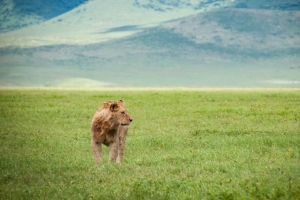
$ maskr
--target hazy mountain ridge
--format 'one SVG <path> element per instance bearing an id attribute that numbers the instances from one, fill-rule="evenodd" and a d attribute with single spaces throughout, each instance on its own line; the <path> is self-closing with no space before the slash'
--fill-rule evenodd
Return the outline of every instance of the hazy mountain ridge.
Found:
<path id="1" fill-rule="evenodd" d="M 134 5 L 138 7 L 146 8 L 147 9 L 152 9 L 158 11 L 163 12 L 176 9 L 188 8 L 196 10 L 209 8 L 214 7 L 224 7 L 229 6 L 231 2 L 230 1 L 218 0 L 201 0 L 197 1 L 185 0 L 141 0 L 135 0 Z"/>
<path id="2" fill-rule="evenodd" d="M 126 1 L 122 0 L 114 0 L 114 3 L 100 0 L 94 0 L 92 1 L 88 1 L 84 4 L 65 13 L 42 23 L 30 26 L 7 33 L 0 34 L 0 46 L 32 46 L 58 44 L 86 44 L 104 41 L 128 36 L 134 34 L 147 27 L 154 27 L 169 20 L 171 20 L 187 16 L 202 11 L 200 10 L 196 10 L 190 7 L 179 8 L 162 12 L 155 10 L 134 6 L 134 0 L 130 0 Z M 129 27 L 134 26 L 139 27 L 139 30 L 115 31 L 111 31 L 119 27 Z M 226 0 L 224 2 L 230 2 L 230 0 Z"/>
<path id="3" fill-rule="evenodd" d="M 52 18 L 60 16 L 77 7 L 81 7 L 81 5 L 87 2 L 91 2 L 91 0 L 74 0 L 70 1 L 66 0 L 56 0 L 48 1 L 36 0 L 31 2 L 20 0 L 2 0 L 0 3 L 0 32 L 4 32 L 44 22 Z M 241 0 L 200 0 L 196 1 L 190 0 L 131 0 L 126 2 L 137 8 L 151 10 L 158 12 L 165 12 L 177 10 L 188 9 L 198 11 L 199 10 L 205 11 L 216 8 L 232 7 L 239 8 L 278 10 L 300 10 L 300 4 L 299 0 L 286 0 L 283 2 L 280 0 L 260 0 L 262 1 L 254 0 L 249 1 Z M 122 5 L 122 3 L 115 1 L 116 6 Z M 99 3 L 98 5 L 105 5 L 104 0 L 103 3 Z M 92 0 L 96 2 L 100 0 Z"/>
<path id="4" fill-rule="evenodd" d="M 232 21 L 228 25 L 223 23 L 215 23 L 219 20 L 208 20 L 211 25 L 207 24 L 211 31 L 204 35 L 214 38 L 213 30 L 217 31 L 220 40 L 214 40 L 197 38 L 197 28 L 194 33 L 183 26 L 194 27 L 206 19 L 221 19 L 223 15 L 236 12 L 235 23 L 239 24 L 238 19 L 244 20 L 239 17 L 243 12 L 249 13 L 253 10 L 227 9 L 202 13 L 167 23 L 159 27 L 145 29 L 143 32 L 121 39 L 87 45 L 55 45 L 21 49 L 17 48 L 2 48 L 0 52 L 1 58 L 0 65 L 9 67 L 8 74 L 2 75 L 1 80 L 25 80 L 33 74 L 22 70 L 34 70 L 37 77 L 26 85 L 54 85 L 58 82 L 67 82 L 63 80 L 57 82 L 57 78 L 69 80 L 70 77 L 78 77 L 95 80 L 113 85 L 134 86 L 239 86 L 273 86 L 269 82 L 279 80 L 286 85 L 290 83 L 294 86 L 299 84 L 297 75 L 300 71 L 299 47 L 298 42 L 285 47 L 282 43 L 277 47 L 269 46 L 267 42 L 259 47 L 248 45 L 254 43 L 253 38 L 259 41 L 268 40 L 268 34 L 263 34 L 263 30 L 251 32 L 244 31 L 253 40 L 233 40 L 231 45 L 221 43 L 220 39 L 229 35 L 243 37 L 243 31 L 236 27 Z M 286 37 L 290 34 L 297 34 L 298 29 L 294 28 L 293 33 L 288 29 L 281 29 L 281 23 L 274 21 L 268 26 L 274 26 L 281 30 L 279 36 Z M 260 17 L 265 17 L 265 10 L 257 10 L 255 15 L 249 16 L 248 20 L 256 20 Z M 268 13 L 269 16 L 277 16 L 279 13 Z M 280 16 L 288 17 L 292 14 L 281 14 Z M 47 74 L 40 74 L 39 71 L 47 71 Z M 292 23 L 299 23 L 291 19 Z M 224 25 L 231 28 L 224 29 Z M 299 16 L 293 13 L 294 18 Z M 286 19 L 282 19 L 283 24 Z"/>
<path id="5" fill-rule="evenodd" d="M 0 86 L 56 86 L 69 84 L 75 86 L 79 84 L 87 85 L 132 86 L 182 86 L 191 87 L 214 86 L 218 87 L 229 86 L 245 87 L 276 86 L 300 86 L 299 76 L 300 72 L 300 21 L 298 9 L 272 10 L 261 9 L 269 5 L 266 0 L 261 1 L 234 1 L 224 9 L 216 9 L 218 1 L 167 1 L 174 3 L 170 5 L 163 1 L 134 1 L 126 2 L 117 0 L 121 7 L 115 7 L 108 2 L 100 1 L 91 1 L 65 14 L 38 25 L 0 35 L 0 40 L 7 43 L 6 48 L 0 48 Z M 215 6 L 215 9 L 198 12 L 196 8 L 199 2 L 209 6 Z M 28 45 L 32 41 L 38 43 L 37 47 L 19 48 L 23 43 L 18 42 L 21 37 Z M 107 11 L 103 10 L 101 21 L 97 20 L 98 6 L 105 6 Z M 229 7 L 241 7 L 242 2 L 246 2 L 247 9 Z M 272 9 L 281 3 L 273 0 Z M 164 10 L 154 10 L 154 5 L 159 6 Z M 147 5 L 151 2 L 153 6 L 147 8 L 141 5 Z M 51 45 L 40 45 L 46 43 L 48 38 Z M 251 6 L 260 8 L 250 10 Z M 67 41 L 64 45 L 64 36 Z M 139 6 L 133 4 L 139 2 Z M 110 16 L 112 12 L 117 14 Z M 86 40 L 91 38 L 90 43 Z"/>
<path id="6" fill-rule="evenodd" d="M 275 11 L 246 9 L 223 9 L 220 10 L 202 13 L 173 22 L 165 24 L 164 27 L 182 35 L 188 38 L 198 44 L 215 44 L 221 47 L 235 48 L 239 51 L 247 50 L 260 51 L 267 51 L 298 48 L 300 47 L 300 42 L 299 38 L 300 34 L 300 11 Z"/>
<path id="7" fill-rule="evenodd" d="M 245 56 L 251 58 L 270 58 L 279 56 L 292 55 L 300 55 L 300 47 L 296 45 L 286 46 L 279 46 L 279 48 L 270 47 L 266 44 L 259 47 L 261 48 L 252 48 L 252 46 L 247 46 L 247 43 L 251 43 L 251 41 L 241 41 L 239 40 L 229 45 L 225 45 L 219 42 L 223 38 L 219 37 L 213 41 L 202 40 L 198 40 L 198 42 L 194 42 L 193 37 L 187 37 L 177 32 L 172 29 L 158 28 L 154 28 L 139 34 L 133 36 L 131 40 L 134 43 L 138 44 L 142 44 L 150 48 L 155 49 L 164 49 L 168 48 L 174 52 L 176 48 L 179 49 L 183 47 L 187 47 L 192 48 L 196 51 L 202 52 L 207 51 L 225 55 L 230 55 L 236 57 L 241 57 Z"/>
<path id="8" fill-rule="evenodd" d="M 37 0 L 33 1 L 15 0 L 2 0 L 0 3 L 0 32 L 12 30 L 35 24 L 40 23 L 69 11 L 87 1 L 88 0 L 71 0 L 73 1 L 65 0 L 53 0 L 49 1 Z"/>
<path id="9" fill-rule="evenodd" d="M 195 8 L 195 3 L 190 2 L 190 0 L 157 1 L 141 0 L 130 0 L 126 1 L 118 0 L 114 0 L 113 4 L 107 1 L 99 0 L 71 0 L 73 1 L 62 0 L 46 1 L 38 0 L 30 2 L 19 0 L 3 0 L 0 3 L 0 10 L 3 11 L 0 15 L 0 32 L 5 32 L 31 26 L 36 24 L 45 23 L 45 21 L 48 27 L 50 19 L 57 17 L 60 22 L 64 21 L 73 16 L 75 21 L 74 14 L 75 15 L 82 17 L 81 22 L 87 15 L 90 19 L 86 19 L 82 22 L 91 24 L 90 20 L 95 22 L 92 22 L 103 26 L 103 22 L 113 22 L 124 21 L 129 15 L 134 16 L 136 12 L 139 15 L 143 13 L 146 16 L 136 16 L 140 18 L 147 17 L 155 17 L 154 13 L 163 20 L 168 20 L 173 18 L 185 16 L 186 15 L 195 13 L 199 10 L 210 9 L 215 7 L 226 6 L 230 4 L 232 0 L 199 0 L 202 6 L 196 9 Z M 174 13 L 173 16 L 167 16 L 167 13 Z M 99 21 L 105 20 L 101 23 L 97 23 L 96 20 Z M 123 18 L 118 16 L 122 14 Z M 129 25 L 124 23 L 121 25 Z M 87 6 L 83 5 L 87 3 Z M 64 24 L 65 27 L 68 24 Z"/>
<path id="10" fill-rule="evenodd" d="M 237 0 L 233 3 L 233 7 L 238 8 L 244 8 L 257 9 L 276 10 L 300 10 L 300 1 L 298 0 L 283 0 L 285 1 L 279 0 L 247 0 Z"/>

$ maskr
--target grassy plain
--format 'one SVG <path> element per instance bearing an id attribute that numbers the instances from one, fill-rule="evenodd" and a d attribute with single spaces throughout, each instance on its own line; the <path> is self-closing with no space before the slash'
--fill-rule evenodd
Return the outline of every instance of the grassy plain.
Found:
<path id="1" fill-rule="evenodd" d="M 0 187 L 0 199 L 300 199 L 300 89 L 242 90 L 178 90 L 93 90 L 9 89 L 0 89 L 0 168 L 1 172 Z M 94 164 L 90 147 L 89 125 L 92 116 L 101 102 L 108 99 L 113 100 L 123 99 L 134 119 L 129 132 L 123 164 L 108 164 L 107 148 L 104 148 L 104 163 Z"/>

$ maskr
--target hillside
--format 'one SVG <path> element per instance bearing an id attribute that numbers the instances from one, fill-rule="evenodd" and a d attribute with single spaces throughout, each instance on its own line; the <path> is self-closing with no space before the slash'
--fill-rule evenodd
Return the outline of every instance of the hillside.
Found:
<path id="1" fill-rule="evenodd" d="M 37 0 L 32 1 L 16 0 L 2 0 L 0 3 L 0 32 L 5 32 L 17 29 L 35 24 L 38 24 L 69 11 L 87 1 L 88 0 L 71 0 L 73 1 L 65 0 L 53 0 L 49 1 Z"/>
<path id="2" fill-rule="evenodd" d="M 73 6 L 59 6 L 55 0 L 51 5 L 36 2 L 29 6 L 25 3 L 17 4 L 13 8 L 26 16 L 41 16 L 42 22 L 0 34 L 0 86 L 74 86 L 95 87 L 99 86 L 176 87 L 300 87 L 300 21 L 299 0 L 287 0 L 283 2 L 279 0 L 248 0 L 201 0 L 197 1 L 183 0 L 166 1 L 162 0 L 115 0 L 113 4 L 107 1 L 94 0 L 92 1 L 75 1 L 69 2 Z M 62 7 L 70 10 L 61 14 L 58 7 Z M 3 2 L 18 2 L 20 1 L 7 0 Z M 51 10 L 51 14 L 46 12 L 47 9 Z M 10 16 L 18 17 L 17 13 Z"/>
<path id="3" fill-rule="evenodd" d="M 233 7 L 238 8 L 243 8 L 258 9 L 277 10 L 299 10 L 300 8 L 300 1 L 298 0 L 255 0 L 237 0 L 233 2 Z"/>
<path id="4" fill-rule="evenodd" d="M 215 48 L 225 52 L 239 54 L 244 53 L 248 55 L 259 56 L 277 53 L 278 55 L 295 53 L 299 53 L 300 42 L 299 38 L 300 32 L 300 12 L 296 11 L 266 10 L 246 9 L 222 9 L 218 10 L 192 16 L 166 24 L 163 27 L 169 30 L 172 30 L 197 44 L 211 45 L 211 48 Z"/>
<path id="5" fill-rule="evenodd" d="M 165 3 L 170 1 L 130 0 L 126 1 L 122 0 L 114 0 L 114 3 L 101 0 L 93 0 L 85 3 L 69 11 L 41 23 L 30 26 L 5 33 L 0 34 L 0 46 L 35 46 L 59 44 L 86 44 L 109 40 L 128 36 L 144 30 L 145 28 L 154 27 L 169 20 L 173 20 L 193 14 L 217 8 L 224 7 L 231 5 L 232 0 L 202 0 L 193 2 L 188 0 L 177 0 L 178 4 L 169 5 Z M 201 7 L 195 8 L 201 2 Z M 121 32 L 115 30 L 127 30 Z"/>
<path id="6" fill-rule="evenodd" d="M 161 18 L 161 13 L 169 13 L 173 12 L 173 18 L 179 17 L 184 15 L 175 12 L 173 11 L 187 10 L 191 13 L 206 11 L 217 8 L 229 7 L 242 8 L 277 10 L 300 10 L 300 4 L 299 0 L 287 0 L 283 1 L 279 0 L 229 0 L 200 0 L 196 1 L 186 0 L 174 0 L 170 1 L 164 0 L 130 0 L 125 2 L 123 1 L 114 1 L 114 7 L 110 7 L 107 2 L 100 0 L 55 0 L 47 1 L 37 0 L 29 2 L 21 0 L 2 0 L 0 3 L 0 33 L 16 30 L 25 27 L 29 27 L 36 24 L 40 24 L 54 18 L 71 11 L 72 14 L 68 14 L 68 18 L 75 14 L 85 15 L 83 11 L 87 11 L 89 16 L 91 13 L 91 7 L 97 8 L 98 12 L 96 12 L 90 20 L 101 20 L 104 12 L 106 11 L 119 11 L 124 12 L 125 5 L 132 11 L 136 13 L 137 10 L 142 10 L 146 13 L 153 10 Z M 77 7 L 81 7 L 74 12 L 72 10 Z M 111 16 L 117 18 L 113 12 Z M 88 2 L 88 7 L 83 5 Z M 64 17 L 59 19 L 62 21 Z M 122 9 L 118 10 L 118 7 Z"/>
<path id="7" fill-rule="evenodd" d="M 47 1 L 37 0 L 30 2 L 19 0 L 2 0 L 0 3 L 0 32 L 5 32 L 15 30 L 37 24 L 43 23 L 52 18 L 59 17 L 60 22 L 68 18 L 74 18 L 74 15 L 87 15 L 91 18 L 87 20 L 81 18 L 81 22 L 91 24 L 89 21 L 94 21 L 91 23 L 97 23 L 96 21 L 106 20 L 109 16 L 109 21 L 113 18 L 117 19 L 115 21 L 123 21 L 122 18 L 126 15 L 134 13 L 134 15 L 144 18 L 148 18 L 149 13 L 152 18 L 161 19 L 157 21 L 165 20 L 164 16 L 169 15 L 165 19 L 170 19 L 184 16 L 184 15 L 214 8 L 224 7 L 230 5 L 232 1 L 228 0 L 201 0 L 197 1 L 181 0 L 166 1 L 164 0 L 137 0 L 121 1 L 115 0 L 113 4 L 107 2 L 102 0 L 70 0 L 72 1 L 64 0 L 57 0 Z M 71 11 L 77 7 L 81 7 L 73 11 Z M 59 16 L 63 14 L 68 14 L 65 16 Z M 159 16 L 154 15 L 150 13 L 155 13 Z M 83 5 L 84 3 L 88 3 L 88 5 Z"/>
<path id="8" fill-rule="evenodd" d="M 174 86 L 197 87 L 203 86 L 212 87 L 275 87 L 279 86 L 290 87 L 300 86 L 299 78 L 300 70 L 300 53 L 299 42 L 300 28 L 299 11 L 272 11 L 256 9 L 221 9 L 190 16 L 169 22 L 157 27 L 148 28 L 137 34 L 117 40 L 92 44 L 80 45 L 56 45 L 26 48 L 2 48 L 0 52 L 1 57 L 1 85 L 48 86 L 58 86 L 58 83 L 67 83 L 71 86 L 78 86 L 78 78 L 82 86 L 94 86 L 99 84 L 113 86 L 166 86 L 170 87 Z M 77 77 L 73 80 L 74 85 L 68 80 L 73 77 Z M 122 32 L 126 30 L 123 30 L 110 30 Z M 86 79 L 86 84 L 81 82 Z"/>

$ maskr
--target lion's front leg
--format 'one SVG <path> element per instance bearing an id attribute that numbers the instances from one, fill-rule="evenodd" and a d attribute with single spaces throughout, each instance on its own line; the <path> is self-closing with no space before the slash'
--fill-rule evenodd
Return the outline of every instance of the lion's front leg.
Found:
<path id="1" fill-rule="evenodd" d="M 121 127 L 120 130 L 119 143 L 118 154 L 117 158 L 117 162 L 120 163 L 123 161 L 124 152 L 125 148 L 126 139 L 128 128 L 129 127 Z"/>
<path id="2" fill-rule="evenodd" d="M 92 151 L 93 149 L 94 158 L 95 162 L 99 162 L 98 163 L 102 161 L 102 155 L 101 157 L 102 151 L 101 144 L 96 142 L 93 138 L 91 141 Z"/>
<path id="3" fill-rule="evenodd" d="M 114 141 L 114 142 L 109 145 L 109 161 L 112 162 L 116 162 L 116 160 L 118 153 L 118 147 L 119 139 L 117 136 Z"/>

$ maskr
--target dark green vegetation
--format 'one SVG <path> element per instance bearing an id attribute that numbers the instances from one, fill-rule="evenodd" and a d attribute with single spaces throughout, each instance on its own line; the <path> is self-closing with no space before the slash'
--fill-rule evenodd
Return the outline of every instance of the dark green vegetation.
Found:
<path id="1" fill-rule="evenodd" d="M 300 93 L 299 89 L 265 90 L 203 90 L 187 91 L 183 90 L 155 91 L 96 91 L 21 89 L 1 89 L 0 94 L 0 153 L 0 199 L 300 199 Z M 107 148 L 104 148 L 104 163 L 94 164 L 90 147 L 89 124 L 95 109 L 105 100 L 117 100 L 123 99 L 134 119 L 128 135 L 124 164 L 108 164 Z"/>

